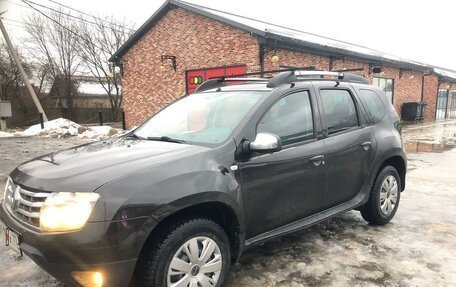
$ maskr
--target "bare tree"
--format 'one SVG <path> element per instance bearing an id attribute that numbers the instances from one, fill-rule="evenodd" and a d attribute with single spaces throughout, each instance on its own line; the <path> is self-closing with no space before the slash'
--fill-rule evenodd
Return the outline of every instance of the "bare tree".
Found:
<path id="1" fill-rule="evenodd" d="M 73 120 L 77 121 L 74 107 L 74 98 L 76 94 L 74 87 L 73 77 L 77 72 L 81 65 L 81 59 L 78 52 L 78 45 L 80 38 L 76 32 L 78 28 L 77 23 L 66 16 L 72 12 L 59 10 L 48 14 L 46 17 L 40 14 L 31 14 L 25 21 L 26 30 L 30 38 L 29 45 L 29 52 L 34 59 L 38 62 L 42 70 L 40 80 L 45 80 L 45 75 L 49 74 L 54 82 L 58 82 L 56 93 L 61 103 L 63 98 L 69 113 L 69 117 Z"/>
<path id="2" fill-rule="evenodd" d="M 24 89 L 23 90 L 24 84 L 22 77 L 18 68 L 15 62 L 8 52 L 8 48 L 5 42 L 1 41 L 0 44 L 0 95 L 2 100 L 10 100 L 17 104 L 18 107 L 26 114 L 30 113 L 27 103 L 31 101 L 27 93 L 23 93 Z M 33 69 L 31 63 L 26 61 L 18 47 L 13 47 L 15 48 L 24 69 L 27 75 L 31 76 Z"/>
<path id="3" fill-rule="evenodd" d="M 132 34 L 133 26 L 124 20 L 118 20 L 112 17 L 93 17 L 92 21 L 88 22 L 81 22 L 78 30 L 81 36 L 80 47 L 79 51 L 81 57 L 84 62 L 86 67 L 104 89 L 109 97 L 111 110 L 113 118 L 117 114 L 117 110 L 121 107 L 122 101 L 122 92 L 120 84 L 121 77 L 120 72 L 109 66 L 108 60 Z"/>

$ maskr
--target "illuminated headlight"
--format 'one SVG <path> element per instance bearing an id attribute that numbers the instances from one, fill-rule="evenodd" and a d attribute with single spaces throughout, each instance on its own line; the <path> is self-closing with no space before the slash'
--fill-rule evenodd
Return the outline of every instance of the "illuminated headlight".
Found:
<path id="1" fill-rule="evenodd" d="M 5 188 L 3 196 L 3 203 L 6 203 L 8 197 L 8 193 L 13 193 L 10 191 L 11 187 L 11 179 L 8 177 L 5 187 Z"/>
<path id="2" fill-rule="evenodd" d="M 85 225 L 99 197 L 99 194 L 90 192 L 84 193 L 57 192 L 50 195 L 45 201 L 40 212 L 40 229 L 44 232 L 65 232 L 79 230 Z"/>

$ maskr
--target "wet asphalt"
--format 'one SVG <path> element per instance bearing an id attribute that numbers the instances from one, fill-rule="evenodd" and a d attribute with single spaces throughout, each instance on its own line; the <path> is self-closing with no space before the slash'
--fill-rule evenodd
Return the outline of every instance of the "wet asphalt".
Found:
<path id="1" fill-rule="evenodd" d="M 386 226 L 378 227 L 367 224 L 356 211 L 346 213 L 301 231 L 248 249 L 234 266 L 226 286 L 405 286 L 456 286 L 456 121 L 443 123 L 404 126 L 403 137 L 408 159 L 407 190 L 402 193 L 399 209 L 394 219 Z M 73 138 L 61 139 L 37 138 L 10 138 L 0 140 L 0 193 L 2 193 L 7 176 L 19 163 L 39 155 L 87 142 L 83 140 Z M 28 258 L 19 258 L 15 252 L 0 245 L 0 286 L 63 286 L 43 271 Z"/>

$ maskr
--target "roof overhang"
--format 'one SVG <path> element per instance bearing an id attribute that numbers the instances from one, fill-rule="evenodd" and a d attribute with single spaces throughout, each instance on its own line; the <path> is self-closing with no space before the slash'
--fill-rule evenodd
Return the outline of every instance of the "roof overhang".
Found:
<path id="1" fill-rule="evenodd" d="M 434 66 L 432 72 L 438 76 L 441 82 L 446 82 L 455 83 L 456 81 L 456 71 Z"/>
<path id="2" fill-rule="evenodd" d="M 320 55 L 329 56 L 343 57 L 366 63 L 377 64 L 387 64 L 392 67 L 407 69 L 424 72 L 430 72 L 434 69 L 432 67 L 424 64 L 420 64 L 412 62 L 394 60 L 382 57 L 360 53 L 344 49 L 335 48 L 335 47 L 326 46 L 310 42 L 298 40 L 293 38 L 283 36 L 268 32 L 266 35 L 266 41 L 273 41 L 277 48 L 280 48 L 293 50 L 307 52 Z"/>
<path id="3" fill-rule="evenodd" d="M 253 34 L 265 37 L 265 32 L 254 28 L 247 25 L 233 21 L 227 18 L 212 14 L 205 11 L 194 6 L 181 1 L 167 0 L 126 42 L 109 58 L 109 62 L 118 62 L 127 51 L 149 31 L 161 18 L 166 12 L 170 10 L 173 6 L 182 8 L 195 13 L 212 19 L 243 30 L 247 31 Z"/>
<path id="4" fill-rule="evenodd" d="M 291 37 L 272 31 L 262 30 L 246 24 L 230 19 L 231 14 L 221 11 L 216 10 L 177 0 L 167 0 L 109 59 L 109 62 L 119 63 L 121 59 L 133 45 L 141 39 L 161 18 L 167 12 L 174 7 L 180 7 L 187 10 L 245 31 L 257 36 L 260 42 L 267 44 L 273 42 L 274 46 L 282 48 L 307 52 L 320 55 L 342 57 L 370 64 L 385 64 L 389 66 L 397 68 L 414 70 L 428 73 L 432 72 L 446 78 L 451 78 L 451 81 L 456 81 L 456 72 L 449 74 L 441 74 L 432 66 L 417 62 L 403 59 L 382 53 L 374 50 L 344 42 L 328 38 L 329 40 L 348 45 L 347 47 L 356 47 L 353 50 L 340 48 L 332 46 Z M 372 53 L 363 53 L 354 50 L 361 47 L 361 51 L 372 51 Z M 290 29 L 292 32 L 297 30 Z M 285 27 L 276 26 L 281 28 Z"/>

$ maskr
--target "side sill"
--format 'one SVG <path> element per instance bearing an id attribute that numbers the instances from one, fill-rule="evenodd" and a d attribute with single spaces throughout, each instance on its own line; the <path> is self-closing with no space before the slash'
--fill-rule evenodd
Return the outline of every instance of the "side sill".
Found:
<path id="1" fill-rule="evenodd" d="M 284 235 L 292 233 L 298 230 L 303 229 L 328 219 L 339 214 L 349 211 L 361 205 L 368 198 L 368 194 L 360 192 L 356 197 L 349 201 L 315 214 L 299 220 L 261 234 L 246 240 L 245 243 L 245 248 L 247 248 Z"/>

